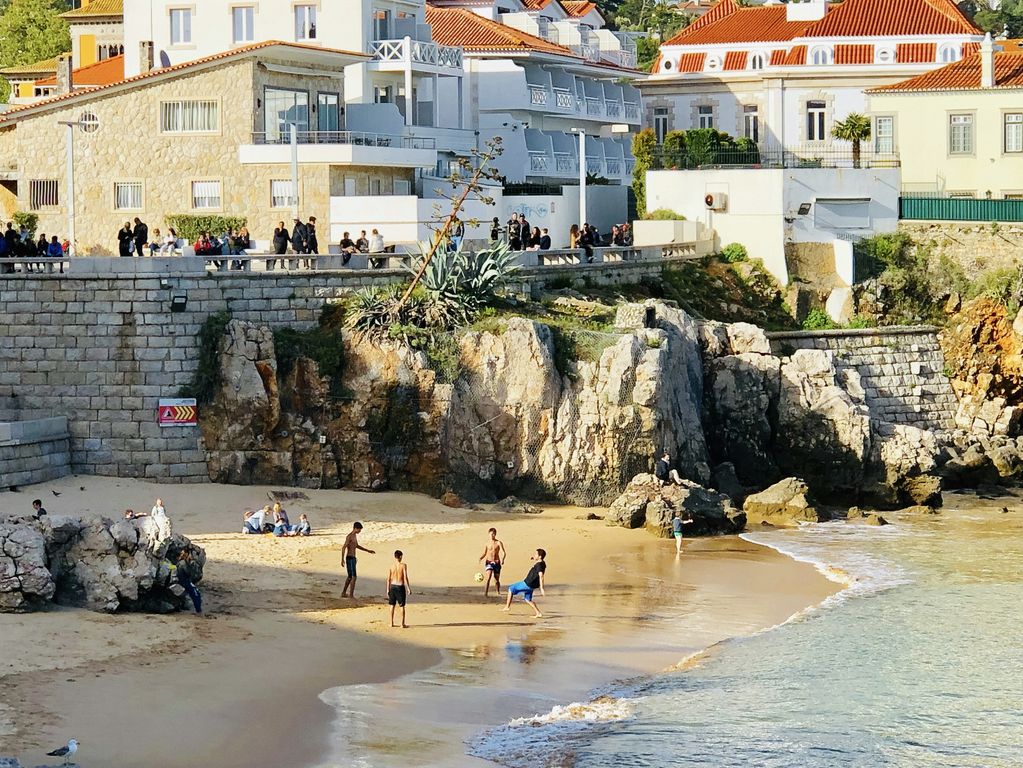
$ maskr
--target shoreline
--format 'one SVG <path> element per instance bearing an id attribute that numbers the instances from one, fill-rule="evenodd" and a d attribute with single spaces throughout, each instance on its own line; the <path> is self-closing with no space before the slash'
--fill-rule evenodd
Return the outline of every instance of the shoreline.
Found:
<path id="1" fill-rule="evenodd" d="M 304 491 L 310 499 L 285 504 L 293 516 L 308 511 L 317 536 L 282 540 L 222 532 L 240 529 L 241 510 L 266 498 L 266 487 L 174 486 L 77 476 L 32 488 L 32 494 L 62 493 L 50 511 L 117 515 L 123 507 L 146 508 L 161 494 L 177 529 L 208 549 L 211 561 L 202 588 L 214 617 L 206 621 L 190 616 L 98 615 L 64 608 L 40 614 L 0 615 L 0 631 L 17 649 L 1 673 L 19 732 L 6 734 L 0 708 L 0 752 L 31 761 L 39 748 L 76 736 L 83 744 L 82 762 L 113 768 L 164 768 L 169 754 L 190 765 L 327 767 L 337 746 L 338 711 L 320 698 L 332 690 L 388 690 L 390 723 L 401 719 L 402 680 L 438 679 L 453 673 L 461 688 L 443 690 L 433 704 L 446 711 L 461 736 L 523 716 L 538 714 L 617 679 L 656 674 L 720 641 L 772 627 L 839 590 L 809 565 L 738 538 L 686 540 L 686 554 L 676 562 L 673 542 L 575 517 L 588 511 L 562 507 L 532 517 L 446 508 L 426 497 L 402 493 L 365 494 L 343 491 Z M 522 578 L 531 546 L 544 546 L 549 551 L 548 595 L 539 602 L 546 617 L 535 622 L 520 603 L 503 615 L 494 596 L 488 604 L 472 579 L 489 525 L 495 525 L 509 549 L 505 583 Z M 396 545 L 405 552 L 415 593 L 409 603 L 409 630 L 388 629 L 382 577 Z M 362 555 L 356 605 L 340 599 L 339 547 L 354 518 L 366 524 L 361 543 L 379 554 Z M 414 753 L 422 765 L 469 765 L 461 738 L 445 743 L 428 727 L 433 742 Z M 402 749 L 392 741 L 359 746 L 374 765 Z M 421 712 L 412 730 L 436 715 Z M 4 501 L 31 499 L 23 493 L 5 495 Z M 32 647 L 48 649 L 43 658 L 30 653 Z"/>

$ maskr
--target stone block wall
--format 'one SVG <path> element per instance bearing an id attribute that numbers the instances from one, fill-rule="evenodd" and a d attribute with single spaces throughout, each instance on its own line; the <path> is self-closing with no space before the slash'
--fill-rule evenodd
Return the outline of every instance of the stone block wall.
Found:
<path id="1" fill-rule="evenodd" d="M 68 420 L 64 417 L 51 418 L 0 423 L 0 490 L 43 482 L 70 474 L 71 464 Z"/>
<path id="2" fill-rule="evenodd" d="M 864 397 L 873 417 L 885 422 L 911 425 L 926 429 L 945 429 L 953 427 L 958 403 L 945 370 L 944 358 L 938 339 L 938 329 L 931 327 L 905 327 L 901 328 L 861 329 L 770 333 L 769 337 L 774 354 L 789 354 L 796 349 L 820 349 L 832 352 L 838 371 L 854 369 L 859 375 Z"/>

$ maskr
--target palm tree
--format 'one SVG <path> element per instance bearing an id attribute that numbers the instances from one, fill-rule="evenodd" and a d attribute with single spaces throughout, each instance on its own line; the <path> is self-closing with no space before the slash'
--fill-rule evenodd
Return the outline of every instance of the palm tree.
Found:
<path id="1" fill-rule="evenodd" d="M 842 121 L 836 122 L 832 129 L 832 136 L 839 140 L 852 142 L 853 168 L 860 168 L 861 142 L 869 140 L 871 135 L 871 121 L 869 117 L 858 113 L 851 113 Z"/>

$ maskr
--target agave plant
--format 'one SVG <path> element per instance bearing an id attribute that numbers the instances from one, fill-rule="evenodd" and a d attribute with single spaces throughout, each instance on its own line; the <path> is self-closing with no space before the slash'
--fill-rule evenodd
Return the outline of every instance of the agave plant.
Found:
<path id="1" fill-rule="evenodd" d="M 348 302 L 345 325 L 349 329 L 357 332 L 372 335 L 384 335 L 392 325 L 421 325 L 424 309 L 424 302 L 421 294 L 415 294 L 402 306 L 401 301 L 403 287 L 396 285 L 390 285 L 382 288 L 365 288 L 356 292 Z"/>

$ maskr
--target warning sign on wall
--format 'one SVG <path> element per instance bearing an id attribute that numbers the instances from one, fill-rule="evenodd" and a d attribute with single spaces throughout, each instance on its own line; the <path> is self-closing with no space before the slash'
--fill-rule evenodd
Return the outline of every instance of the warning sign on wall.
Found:
<path id="1" fill-rule="evenodd" d="M 197 404 L 195 399 L 160 399 L 158 410 L 158 426 L 165 427 L 197 426 Z"/>

